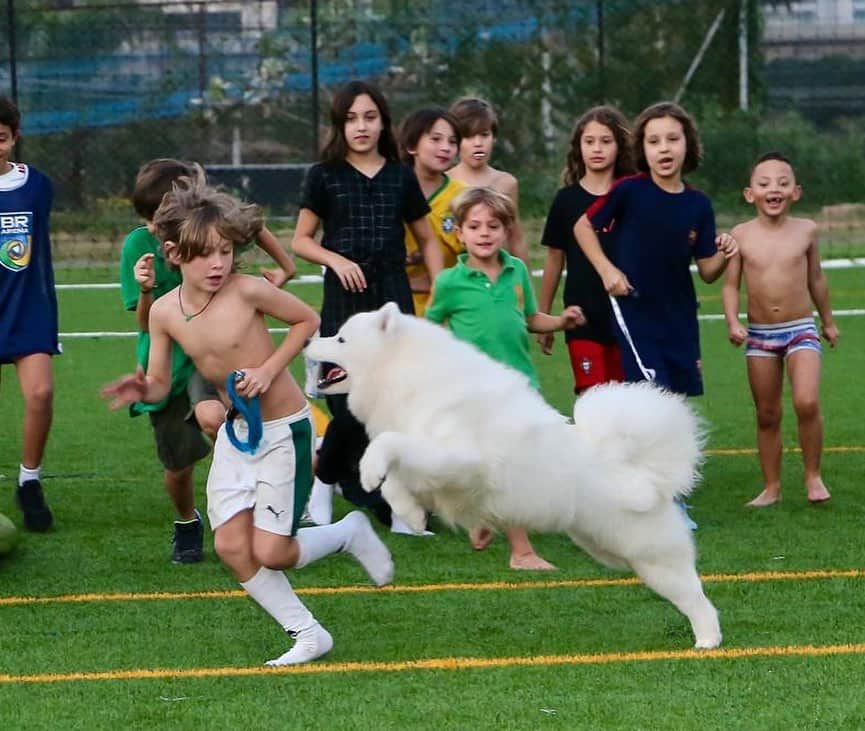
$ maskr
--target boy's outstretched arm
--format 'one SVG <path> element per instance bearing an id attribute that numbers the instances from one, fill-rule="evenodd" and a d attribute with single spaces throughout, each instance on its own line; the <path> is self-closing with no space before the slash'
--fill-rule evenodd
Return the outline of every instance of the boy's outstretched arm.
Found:
<path id="1" fill-rule="evenodd" d="M 114 409 L 136 402 L 158 403 L 169 395 L 171 386 L 171 338 L 163 327 L 158 314 L 151 308 L 150 325 L 150 348 L 147 375 L 139 365 L 135 374 L 125 376 L 104 386 L 101 391 L 102 398 L 112 398 L 110 408 Z"/>
<path id="2" fill-rule="evenodd" d="M 717 280 L 724 271 L 727 266 L 730 259 L 738 253 L 738 245 L 736 240 L 730 233 L 723 233 L 716 236 L 715 241 L 717 248 L 716 253 L 712 256 L 697 259 L 696 264 L 699 274 L 702 280 L 707 283 L 711 283 Z"/>
<path id="3" fill-rule="evenodd" d="M 309 339 L 313 337 L 319 327 L 320 319 L 317 313 L 297 297 L 257 279 L 247 277 L 242 282 L 243 294 L 258 311 L 282 321 L 289 326 L 289 332 L 267 360 L 262 364 L 242 368 L 246 376 L 237 388 L 238 393 L 249 398 L 266 392 L 275 378 L 302 350 Z"/>
<path id="4" fill-rule="evenodd" d="M 257 245 L 278 265 L 278 269 L 261 268 L 262 276 L 275 286 L 280 287 L 295 276 L 297 269 L 293 260 L 281 245 L 275 235 L 266 227 L 262 227 L 256 238 Z"/>
<path id="5" fill-rule="evenodd" d="M 807 250 L 808 289 L 820 317 L 823 335 L 833 348 L 838 341 L 839 331 L 834 322 L 831 306 L 827 280 L 821 266 L 817 241 L 816 224 L 814 226 L 811 236 L 811 242 Z"/>
<path id="6" fill-rule="evenodd" d="M 526 317 L 526 321 L 528 330 L 533 333 L 550 333 L 561 330 L 569 330 L 586 323 L 586 319 L 580 307 L 573 305 L 565 308 L 561 314 L 557 316 L 550 315 L 539 311 Z"/>

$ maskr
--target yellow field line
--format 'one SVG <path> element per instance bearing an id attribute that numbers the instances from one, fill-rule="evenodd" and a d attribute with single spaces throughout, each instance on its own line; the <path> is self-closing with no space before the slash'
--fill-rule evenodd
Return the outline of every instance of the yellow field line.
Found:
<path id="1" fill-rule="evenodd" d="M 607 653 L 485 658 L 435 658 L 409 661 L 320 663 L 272 668 L 263 666 L 175 669 L 132 669 L 126 670 L 18 675 L 0 674 L 0 684 L 26 684 L 110 680 L 135 680 L 180 678 L 240 677 L 244 676 L 329 674 L 368 672 L 400 672 L 426 670 L 455 670 L 524 667 L 573 666 L 637 662 L 696 660 L 730 660 L 777 657 L 812 657 L 865 654 L 865 642 L 856 644 L 752 647 L 748 648 L 720 648 L 712 650 L 671 650 Z"/>
<path id="2" fill-rule="evenodd" d="M 416 585 L 394 585 L 382 587 L 365 586 L 311 587 L 297 589 L 297 594 L 305 596 L 379 593 L 425 593 L 451 591 L 494 591 L 511 590 L 602 587 L 637 585 L 642 582 L 634 577 L 546 581 L 463 583 L 447 583 Z M 246 592 L 239 590 L 219 591 L 135 593 L 94 593 L 36 597 L 18 596 L 0 597 L 0 606 L 31 605 L 36 604 L 175 600 L 198 599 L 230 599 L 247 597 Z M 798 581 L 835 579 L 856 579 L 865 578 L 865 569 L 854 569 L 840 570 L 823 570 L 793 571 L 770 571 L 741 573 L 707 574 L 700 577 L 707 583 Z"/>
<path id="3" fill-rule="evenodd" d="M 757 454 L 756 448 L 720 448 L 716 449 L 706 449 L 704 453 L 708 456 L 728 456 L 751 455 Z M 865 452 L 865 446 L 861 445 L 853 445 L 851 446 L 832 446 L 823 448 L 823 452 L 830 453 L 860 453 Z M 783 451 L 793 453 L 801 453 L 801 448 L 797 447 L 785 447 Z"/>

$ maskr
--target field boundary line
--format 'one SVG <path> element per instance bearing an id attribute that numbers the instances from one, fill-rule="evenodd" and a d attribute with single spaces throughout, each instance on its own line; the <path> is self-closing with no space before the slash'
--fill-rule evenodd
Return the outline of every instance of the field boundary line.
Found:
<path id="1" fill-rule="evenodd" d="M 703 450 L 706 456 L 732 456 L 757 455 L 757 448 L 715 448 Z M 841 445 L 837 446 L 823 447 L 823 453 L 858 453 L 865 452 L 865 445 Z M 801 448 L 796 446 L 783 447 L 783 453 L 801 453 Z"/>
<path id="2" fill-rule="evenodd" d="M 822 269 L 848 269 L 865 267 L 865 258 L 854 257 L 852 258 L 828 259 L 821 262 Z M 84 290 L 117 289 L 121 286 L 119 282 L 111 282 L 107 283 L 69 283 L 55 284 L 55 290 Z M 285 284 L 289 286 L 299 284 L 317 284 L 323 282 L 323 276 L 318 274 L 304 274 L 292 278 Z M 533 278 L 542 278 L 543 269 L 534 269 L 530 271 Z M 691 272 L 697 272 L 696 265 L 691 265 Z M 565 269 L 563 275 L 567 274 Z"/>
<path id="3" fill-rule="evenodd" d="M 68 332 L 60 332 L 57 336 L 61 339 L 80 339 L 91 338 L 95 339 L 110 338 L 134 338 L 138 336 L 138 331 L 70 331 Z M 858 317 L 865 316 L 865 309 L 845 309 L 832 311 L 835 317 Z M 705 314 L 697 316 L 699 321 L 724 321 L 725 315 L 720 314 Z M 271 334 L 286 334 L 290 328 L 275 327 L 268 329 Z M 740 312 L 740 318 L 744 318 L 745 314 Z"/>
<path id="4" fill-rule="evenodd" d="M 639 585 L 643 582 L 635 577 L 547 581 L 460 583 L 446 583 L 415 585 L 392 585 L 381 587 L 366 585 L 297 588 L 296 593 L 301 596 L 342 595 L 354 594 L 423 593 L 454 591 L 500 591 L 542 589 L 613 587 Z M 231 599 L 248 597 L 247 592 L 240 590 L 212 590 L 214 591 L 136 593 L 132 592 L 72 594 L 43 597 L 13 596 L 0 597 L 0 607 L 44 604 L 85 603 L 133 601 L 168 601 L 198 599 Z M 700 577 L 704 583 L 754 583 L 784 581 L 805 581 L 839 579 L 865 579 L 865 569 L 828 569 L 822 570 L 788 571 L 761 571 L 757 572 L 704 574 Z"/>
<path id="5" fill-rule="evenodd" d="M 865 643 L 829 645 L 794 645 L 732 648 L 642 651 L 630 652 L 477 658 L 473 657 L 450 657 L 403 661 L 382 661 L 322 663 L 276 667 L 259 666 L 176 669 L 130 669 L 124 670 L 18 675 L 0 674 L 0 684 L 38 684 L 85 681 L 166 679 L 171 678 L 198 678 L 285 675 L 313 675 L 370 672 L 402 672 L 440 670 L 452 671 L 496 668 L 606 665 L 620 663 L 700 660 L 732 660 L 789 657 L 820 657 L 865 654 Z"/>

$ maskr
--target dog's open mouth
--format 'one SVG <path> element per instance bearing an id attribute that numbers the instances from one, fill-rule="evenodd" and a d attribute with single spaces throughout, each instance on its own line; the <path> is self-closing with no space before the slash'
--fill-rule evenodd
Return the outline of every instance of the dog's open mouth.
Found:
<path id="1" fill-rule="evenodd" d="M 344 381 L 348 377 L 348 373 L 342 368 L 332 364 L 329 369 L 321 375 L 317 382 L 317 387 L 320 391 L 324 391 L 333 386 Z"/>

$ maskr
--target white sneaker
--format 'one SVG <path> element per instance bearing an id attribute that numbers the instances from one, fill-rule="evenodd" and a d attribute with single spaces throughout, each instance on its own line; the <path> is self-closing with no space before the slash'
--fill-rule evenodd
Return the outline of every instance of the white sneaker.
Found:
<path id="1" fill-rule="evenodd" d="M 417 533 L 403 520 L 396 515 L 392 513 L 391 531 L 392 533 L 404 535 L 425 537 L 434 536 L 434 532 L 425 529 L 422 533 Z"/>
<path id="2" fill-rule="evenodd" d="M 267 666 L 279 666 L 303 664 L 314 660 L 328 653 L 333 648 L 333 639 L 329 632 L 316 622 L 311 627 L 290 634 L 294 637 L 295 643 L 292 648 L 278 658 L 266 661 Z"/>
<path id="3" fill-rule="evenodd" d="M 394 564 L 389 550 L 377 535 L 366 515 L 359 511 L 353 511 L 343 519 L 352 529 L 351 536 L 345 546 L 345 550 L 355 557 L 367 573 L 375 585 L 380 586 L 392 583 L 394 573 Z"/>
<path id="4" fill-rule="evenodd" d="M 307 512 L 311 521 L 317 525 L 326 525 L 332 523 L 332 501 L 333 489 L 331 485 L 324 483 L 316 477 L 311 490 L 307 508 Z"/>

